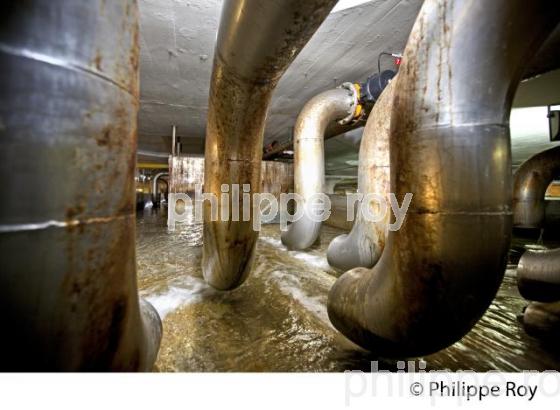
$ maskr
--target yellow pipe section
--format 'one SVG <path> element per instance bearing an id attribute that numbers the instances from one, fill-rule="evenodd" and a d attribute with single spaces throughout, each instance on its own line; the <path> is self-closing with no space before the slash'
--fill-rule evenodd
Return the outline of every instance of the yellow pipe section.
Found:
<path id="1" fill-rule="evenodd" d="M 168 169 L 169 167 L 169 165 L 165 163 L 138 163 L 137 166 L 138 169 Z"/>

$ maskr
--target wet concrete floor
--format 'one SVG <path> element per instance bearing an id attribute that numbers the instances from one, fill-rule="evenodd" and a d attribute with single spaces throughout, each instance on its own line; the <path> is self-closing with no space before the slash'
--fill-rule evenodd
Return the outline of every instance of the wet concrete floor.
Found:
<path id="1" fill-rule="evenodd" d="M 179 224 L 174 232 L 167 232 L 165 214 L 147 210 L 137 216 L 137 261 L 140 293 L 155 305 L 163 319 L 164 335 L 155 370 L 170 372 L 179 371 L 200 372 L 211 371 L 230 372 L 336 372 L 348 370 L 371 371 L 373 361 L 378 361 L 378 369 L 397 370 L 397 362 L 379 359 L 374 352 L 367 352 L 353 344 L 333 328 L 328 319 L 326 307 L 328 291 L 340 273 L 329 266 L 324 255 L 331 239 L 344 232 L 327 226 L 323 228 L 320 243 L 308 252 L 287 251 L 281 243 L 278 225 L 264 225 L 258 243 L 256 264 L 248 280 L 239 288 L 230 292 L 219 292 L 206 285 L 201 275 L 202 224 Z M 426 369 L 471 370 L 482 371 L 493 370 L 508 371 L 560 369 L 560 353 L 557 349 L 527 335 L 517 319 L 527 302 L 518 294 L 515 279 L 515 266 L 508 270 L 498 295 L 484 316 L 469 334 L 449 348 L 424 358 Z"/>

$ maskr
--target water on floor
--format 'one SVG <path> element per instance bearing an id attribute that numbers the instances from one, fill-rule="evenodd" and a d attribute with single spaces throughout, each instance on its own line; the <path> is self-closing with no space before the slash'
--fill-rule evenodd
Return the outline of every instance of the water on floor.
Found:
<path id="1" fill-rule="evenodd" d="M 223 292 L 212 289 L 203 280 L 200 266 L 202 249 L 202 224 L 179 224 L 174 232 L 168 232 L 164 213 L 147 210 L 137 216 L 137 256 L 140 293 L 156 307 L 163 320 L 164 333 L 156 368 L 160 371 L 314 371 L 371 370 L 373 361 L 378 361 L 379 369 L 397 370 L 397 362 L 380 359 L 353 344 L 333 328 L 328 319 L 326 307 L 328 291 L 340 273 L 328 266 L 325 251 L 331 239 L 344 231 L 324 226 L 319 243 L 307 252 L 287 251 L 281 244 L 278 225 L 265 225 L 261 231 L 254 270 L 245 283 L 235 291 Z M 485 315 L 469 334 L 451 347 L 424 358 L 426 369 L 473 370 L 481 371 L 492 370 L 510 371 L 560 369 L 560 352 L 525 334 L 517 318 L 526 304 L 517 292 L 514 268 L 508 270 L 502 286 L 494 302 Z"/>

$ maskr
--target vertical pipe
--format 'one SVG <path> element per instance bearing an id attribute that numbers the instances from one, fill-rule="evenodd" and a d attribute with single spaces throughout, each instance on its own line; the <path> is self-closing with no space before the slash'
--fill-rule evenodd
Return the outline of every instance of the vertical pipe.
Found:
<path id="1" fill-rule="evenodd" d="M 175 156 L 176 154 L 176 143 L 177 145 L 176 138 L 176 127 L 177 126 L 173 125 L 172 130 L 172 155 Z"/>
<path id="2" fill-rule="evenodd" d="M 377 101 L 371 112 L 365 127 L 360 146 L 359 157 L 358 182 L 358 193 L 364 195 L 372 193 L 386 198 L 390 191 L 390 167 L 389 140 L 394 91 L 398 76 L 387 86 Z M 327 252 L 327 258 L 330 265 L 340 269 L 346 270 L 358 267 L 372 268 L 378 260 L 384 248 L 387 235 L 390 216 L 389 211 L 382 220 L 374 222 L 365 220 L 360 209 L 355 215 L 355 221 L 349 234 L 336 237 L 329 245 Z M 376 213 L 374 202 L 370 202 L 362 206 L 369 206 L 372 214 Z"/>
<path id="3" fill-rule="evenodd" d="M 123 0 L 107 2 L 100 0 L 81 2 L 70 0 L 48 1 L 32 0 L 24 2 L 13 1 L 5 8 L 0 25 L 0 167 L 2 174 L 11 176 L 3 183 L 5 195 L 0 203 L 0 327 L 8 333 L 0 339 L 0 349 L 7 353 L 0 363 L 2 370 L 128 371 L 150 370 L 155 360 L 161 335 L 161 322 L 153 307 L 139 298 L 136 284 L 134 184 L 138 101 L 138 14 L 136 1 Z"/>
<path id="4" fill-rule="evenodd" d="M 157 207 L 159 202 L 159 195 L 157 191 L 158 187 L 158 182 L 161 177 L 165 176 L 169 176 L 169 172 L 161 172 L 156 174 L 153 178 L 152 185 L 152 203 L 154 207 Z"/>
<path id="5" fill-rule="evenodd" d="M 357 268 L 343 274 L 331 289 L 328 302 L 328 314 L 335 327 L 356 343 L 382 356 L 409 357 L 429 354 L 452 344 L 465 335 L 483 314 L 493 299 L 502 280 L 510 241 L 512 218 L 511 152 L 508 120 L 513 97 L 527 62 L 557 24 L 560 17 L 560 3 L 555 1 L 494 0 L 490 2 L 466 0 L 426 0 L 412 30 L 397 80 L 391 122 L 390 146 L 391 190 L 401 202 L 407 192 L 414 195 L 403 226 L 398 232 L 389 232 L 386 247 L 379 261 L 372 270 Z"/>
<path id="6" fill-rule="evenodd" d="M 334 7 L 336 0 L 282 0 L 276 1 L 242 0 L 225 0 L 223 8 L 215 53 L 210 93 L 205 154 L 205 192 L 214 194 L 218 199 L 218 206 L 221 207 L 221 186 L 226 185 L 238 184 L 240 189 L 246 184 L 250 187 L 250 195 L 260 191 L 260 178 L 264 128 L 268 108 L 273 91 L 284 72 Z M 225 290 L 237 287 L 244 281 L 251 269 L 258 232 L 253 230 L 252 220 L 232 221 L 212 220 L 209 201 L 204 202 L 204 221 L 203 274 L 206 281 L 215 288 Z M 252 201 L 249 214 L 254 214 Z"/>
<path id="7" fill-rule="evenodd" d="M 314 209 L 314 202 L 317 198 L 316 194 L 324 194 L 324 180 L 325 176 L 324 161 L 324 135 L 328 125 L 332 123 L 346 118 L 353 119 L 358 99 L 357 92 L 353 84 L 345 84 L 343 87 L 323 92 L 313 98 L 304 106 L 297 119 L 294 132 L 294 179 L 295 193 L 298 194 L 304 208 L 302 217 L 289 225 L 287 230 L 281 234 L 281 241 L 290 249 L 304 250 L 313 245 L 319 236 L 321 223 L 318 219 L 313 217 Z"/>

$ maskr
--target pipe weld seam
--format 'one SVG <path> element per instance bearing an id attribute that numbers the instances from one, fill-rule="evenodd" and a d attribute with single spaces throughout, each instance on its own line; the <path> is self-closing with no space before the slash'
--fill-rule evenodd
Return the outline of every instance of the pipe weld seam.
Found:
<path id="1" fill-rule="evenodd" d="M 296 141 L 296 143 L 300 141 L 323 141 L 324 139 L 325 138 L 313 137 L 301 137 L 303 138 L 298 138 Z"/>
<path id="2" fill-rule="evenodd" d="M 233 162 L 252 163 L 259 163 L 259 164 L 263 161 L 259 158 L 255 159 L 240 159 L 226 158 L 225 160 L 228 162 Z"/>
<path id="3" fill-rule="evenodd" d="M 28 59 L 34 61 L 43 63 L 73 71 L 84 73 L 105 81 L 117 87 L 131 96 L 134 100 L 138 101 L 138 96 L 134 95 L 126 86 L 96 70 L 73 63 L 69 61 L 30 50 L 22 48 L 22 49 L 15 48 L 4 43 L 0 43 L 0 52 L 10 55 Z"/>
<path id="4" fill-rule="evenodd" d="M 479 127 L 483 126 L 492 127 L 504 128 L 509 130 L 509 122 L 505 124 L 492 122 L 488 123 L 484 122 L 476 123 L 457 123 L 451 122 L 449 123 L 444 123 L 440 124 L 436 123 L 429 126 L 424 127 L 417 129 L 417 131 L 432 130 L 454 128 Z"/>
<path id="5" fill-rule="evenodd" d="M 42 222 L 23 224 L 12 224 L 0 225 L 0 233 L 7 233 L 20 232 L 44 230 L 51 228 L 65 228 L 86 225 L 108 223 L 117 220 L 122 220 L 135 217 L 135 214 L 127 214 L 123 215 L 120 215 L 108 217 L 96 217 L 83 220 L 73 220 L 61 221 L 53 220 Z"/>

